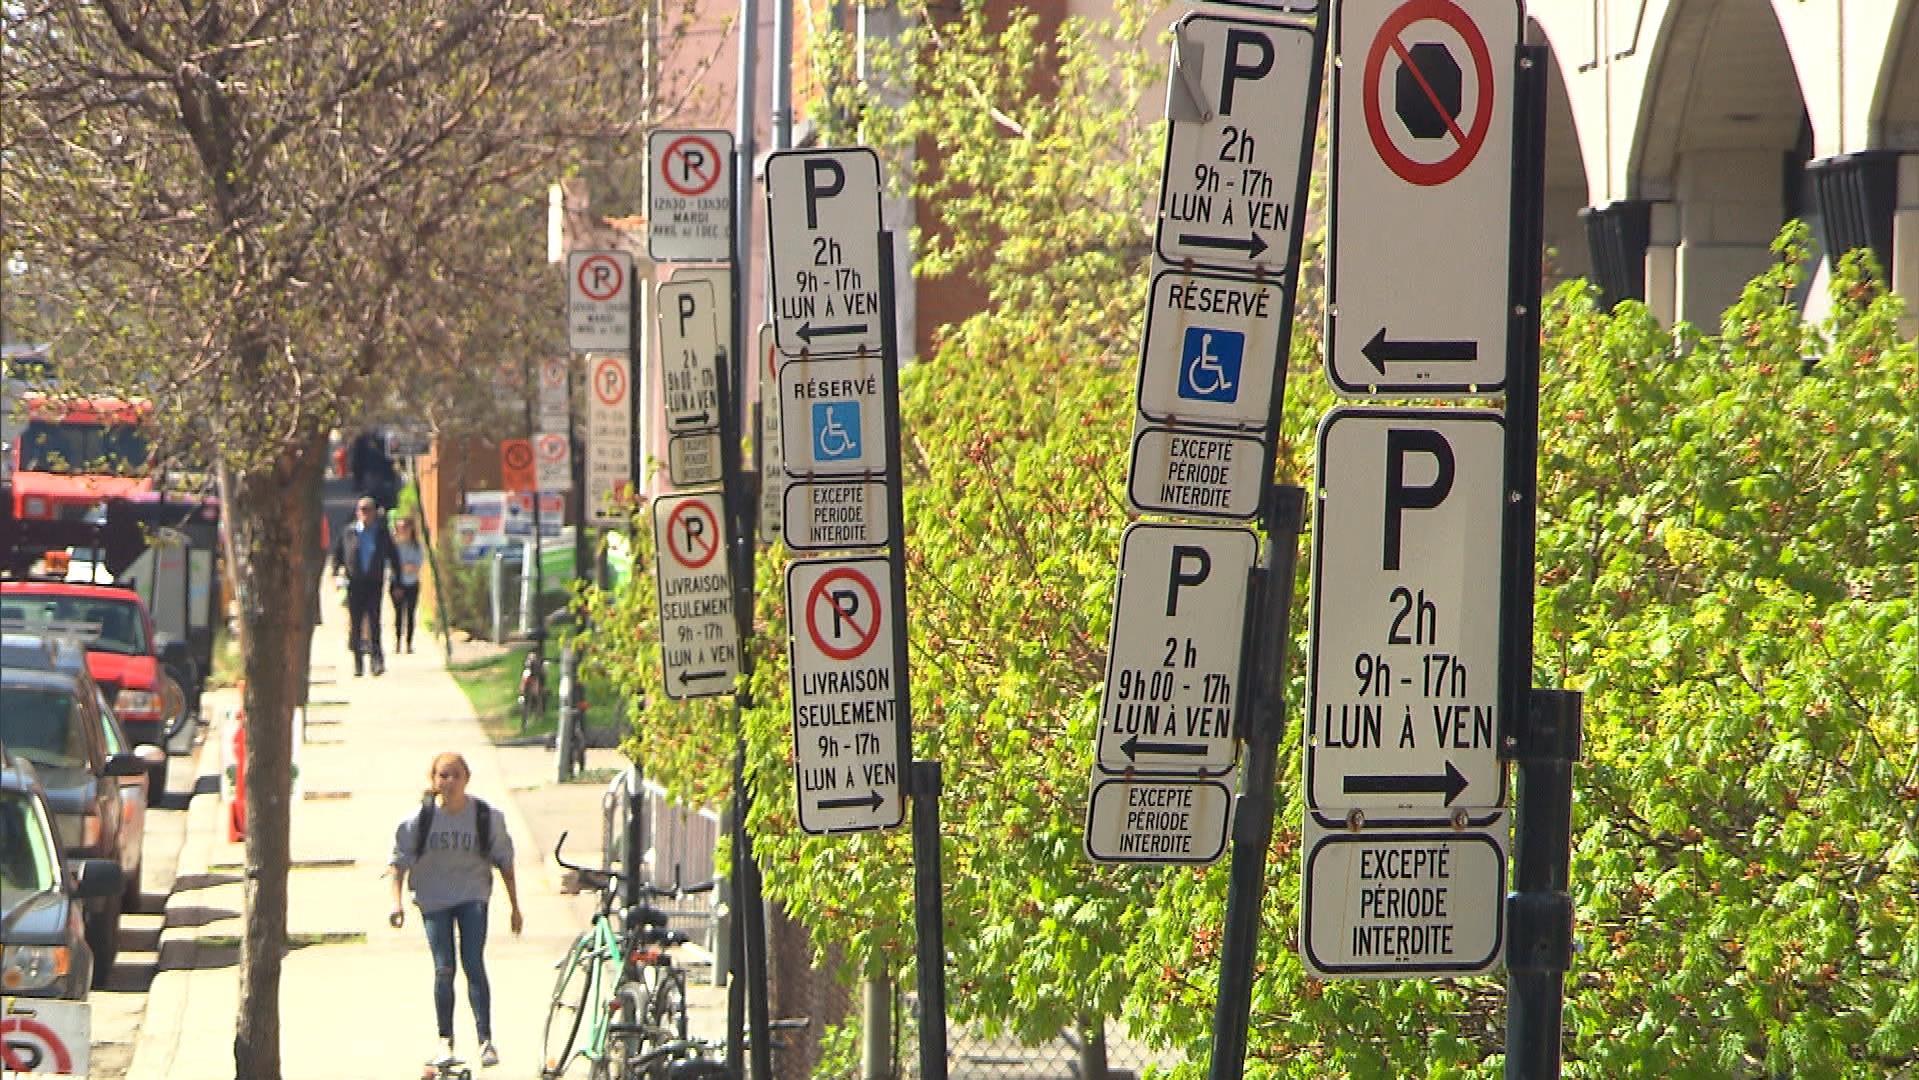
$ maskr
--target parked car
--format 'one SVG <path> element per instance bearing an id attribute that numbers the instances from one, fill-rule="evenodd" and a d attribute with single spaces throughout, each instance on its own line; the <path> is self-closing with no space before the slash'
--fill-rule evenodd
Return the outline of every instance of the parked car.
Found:
<path id="1" fill-rule="evenodd" d="M 31 765 L 0 748 L 0 898 L 0 990 L 9 996 L 85 999 L 94 974 L 96 962 L 84 930 L 83 900 L 113 896 L 122 889 L 118 865 L 103 859 L 82 859 L 69 864 L 64 857 L 47 800 Z"/>
<path id="2" fill-rule="evenodd" d="M 109 753 L 97 702 L 65 673 L 7 669 L 0 671 L 0 743 L 33 765 L 51 808 L 61 845 L 70 858 L 102 858 L 116 863 L 125 878 L 139 863 L 141 855 L 124 829 L 125 813 L 119 778 L 142 775 L 147 767 L 134 753 Z M 123 903 L 119 888 L 112 896 L 88 898 L 86 927 L 99 978 L 112 966 Z"/>
<path id="3" fill-rule="evenodd" d="M 166 733 L 181 717 L 168 715 L 167 665 L 192 662 L 184 642 L 156 642 L 151 619 L 139 595 L 123 587 L 37 580 L 0 581 L 0 629 L 76 637 L 86 648 L 88 666 L 133 742 L 164 746 Z M 164 763 L 154 770 L 155 789 L 164 785 Z M 184 700 L 174 694 L 175 704 Z"/>
<path id="4" fill-rule="evenodd" d="M 136 910 L 141 900 L 145 822 L 147 811 L 164 791 L 164 784 L 153 786 L 154 770 L 164 780 L 166 759 L 164 749 L 151 744 L 133 744 L 90 672 L 85 649 L 74 639 L 56 635 L 38 635 L 21 632 L 0 632 L 0 670 L 36 670 L 64 673 L 75 681 L 83 694 L 91 695 L 99 705 L 97 711 L 109 755 L 132 752 L 147 767 L 139 776 L 121 777 L 123 830 L 136 857 L 126 876 L 122 907 Z"/>

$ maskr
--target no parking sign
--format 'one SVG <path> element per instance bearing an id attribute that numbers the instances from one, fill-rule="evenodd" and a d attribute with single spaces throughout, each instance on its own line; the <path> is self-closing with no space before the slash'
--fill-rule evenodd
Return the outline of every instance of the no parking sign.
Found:
<path id="1" fill-rule="evenodd" d="M 1326 358 L 1330 379 L 1342 394 L 1497 394 L 1505 387 L 1512 229 L 1513 99 L 1521 15 L 1518 0 L 1347 0 L 1338 7 L 1333 91 L 1332 200 Z"/>
<path id="2" fill-rule="evenodd" d="M 791 562 L 786 576 L 799 822 L 806 833 L 821 834 L 881 829 L 899 826 L 905 815 L 899 780 L 899 707 L 904 673 L 897 669 L 894 637 L 900 625 L 892 589 L 889 559 L 872 557 Z"/>
<path id="3" fill-rule="evenodd" d="M 657 583 L 661 625 L 661 653 L 666 693 L 674 699 L 716 695 L 731 690 L 740 667 L 738 626 L 732 602 L 732 580 L 727 559 L 722 495 L 710 493 L 661 497 L 654 502 L 653 511 L 657 557 Z"/>
<path id="4" fill-rule="evenodd" d="M 9 1075 L 16 1073 L 82 1076 L 89 1075 L 90 1055 L 90 1006 L 87 1002 L 21 998 L 9 998 L 0 1025 L 0 1064 Z"/>

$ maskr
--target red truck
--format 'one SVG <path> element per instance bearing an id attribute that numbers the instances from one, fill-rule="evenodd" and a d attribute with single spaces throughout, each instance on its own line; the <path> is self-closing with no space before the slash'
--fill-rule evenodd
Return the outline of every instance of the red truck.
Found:
<path id="1" fill-rule="evenodd" d="M 152 493 L 154 484 L 149 464 L 149 447 L 144 426 L 153 409 L 150 403 L 107 397 L 63 398 L 30 391 L 20 397 L 26 420 L 11 450 L 12 515 L 19 522 L 80 522 L 94 515 L 104 502 Z"/>
<path id="2" fill-rule="evenodd" d="M 137 593 L 122 587 L 40 580 L 0 580 L 0 629 L 67 635 L 80 639 L 86 649 L 89 672 L 102 689 L 134 744 L 161 744 L 168 718 L 169 698 L 178 696 L 166 687 L 161 648 L 146 608 Z M 185 707 L 176 701 L 173 708 Z"/>

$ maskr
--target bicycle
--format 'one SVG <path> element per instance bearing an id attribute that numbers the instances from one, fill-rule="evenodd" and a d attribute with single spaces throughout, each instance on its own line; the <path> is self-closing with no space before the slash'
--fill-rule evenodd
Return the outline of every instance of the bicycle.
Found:
<path id="1" fill-rule="evenodd" d="M 587 705 L 579 676 L 577 647 L 569 642 L 562 646 L 559 687 L 559 716 L 552 743 L 556 751 L 556 782 L 564 783 L 585 771 L 587 739 L 586 735 Z"/>
<path id="2" fill-rule="evenodd" d="M 635 1080 L 731 1080 L 726 1065 L 727 1047 L 726 1042 L 699 1038 L 680 1038 L 664 1042 L 630 1059 L 627 1075 Z M 774 1051 L 788 1048 L 784 1034 L 809 1028 L 812 1019 L 801 1017 L 772 1021 L 767 1025 Z M 750 1036 L 743 1042 L 742 1053 L 750 1049 Z"/>
<path id="3" fill-rule="evenodd" d="M 668 914 L 645 902 L 622 910 L 617 904 L 623 873 L 609 868 L 591 868 L 568 862 L 561 854 L 567 834 L 563 832 L 553 852 L 557 863 L 575 874 L 583 886 L 600 891 L 601 899 L 590 926 L 578 936 L 558 965 L 560 973 L 552 992 L 542 1042 L 542 1079 L 546 1080 L 575 1075 L 574 1067 L 584 1059 L 588 1077 L 598 1080 L 633 1077 L 629 1064 L 651 1043 L 666 1041 L 687 1030 L 685 976 L 676 969 L 651 975 L 641 969 L 669 968 L 658 963 L 657 950 L 686 941 L 685 934 L 667 930 Z M 711 890 L 712 881 L 686 888 L 643 887 L 649 895 L 666 898 Z"/>
<path id="4" fill-rule="evenodd" d="M 525 732 L 529 727 L 543 719 L 546 711 L 546 686 L 544 646 L 536 642 L 536 647 L 527 653 L 519 683 L 517 702 L 521 731 Z"/>

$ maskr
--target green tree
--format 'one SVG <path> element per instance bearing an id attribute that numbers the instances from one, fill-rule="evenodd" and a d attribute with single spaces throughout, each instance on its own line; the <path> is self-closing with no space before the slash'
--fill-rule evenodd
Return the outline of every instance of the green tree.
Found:
<path id="1" fill-rule="evenodd" d="M 1578 768 L 1573 877 L 1581 948 L 1568 981 L 1568 1074 L 1578 1076 L 1901 1076 L 1919 1066 L 1919 950 L 1909 929 L 1919 917 L 1919 583 L 1919 354 L 1896 336 L 1895 305 L 1855 257 L 1835 275 L 1833 316 L 1809 327 L 1791 302 L 1807 256 L 1797 227 L 1716 332 L 1661 329 L 1640 304 L 1599 312 L 1581 285 L 1553 295 L 1545 323 L 1536 683 L 1586 693 L 1587 755 Z M 987 293 L 985 311 L 943 331 L 936 354 L 906 375 L 902 393 L 916 752 L 944 761 L 950 1006 L 955 1017 L 1036 1037 L 1109 1016 L 1205 1068 L 1227 871 L 1090 867 L 1078 850 L 1119 538 L 1136 345 L 1161 140 L 1149 117 L 1160 86 L 1138 19 L 1053 26 L 974 2 L 922 25 L 897 55 L 868 57 L 868 69 L 915 87 L 910 105 L 879 109 L 857 79 L 829 79 L 828 141 L 940 148 L 909 175 L 894 171 L 939 217 L 920 241 L 923 289 L 963 279 Z M 1301 805 L 1298 755 L 1285 756 L 1268 878 L 1247 1071 L 1273 1077 L 1497 1076 L 1504 992 L 1498 980 L 1323 982 L 1306 978 L 1296 952 Z M 862 973 L 911 970 L 910 849 L 905 835 L 809 838 L 795 824 L 781 568 L 785 551 L 761 556 L 754 710 L 745 717 L 756 839 L 769 893 Z M 651 774 L 695 797 L 726 791 L 731 734 L 713 706 L 665 706 L 656 693 L 632 718 Z M 1333 400 L 1321 371 L 1317 319 L 1295 325 L 1277 477 L 1308 482 L 1313 428 Z M 1308 584 L 1301 559 L 1286 700 L 1302 702 Z M 651 640 L 650 584 L 607 602 L 637 644 Z M 650 653 L 631 685 L 655 684 Z"/>
<path id="2" fill-rule="evenodd" d="M 1568 983 L 1568 1076 L 1899 1076 L 1919 1062 L 1913 975 L 1919 807 L 1919 609 L 1913 604 L 1919 552 L 1919 353 L 1896 337 L 1896 304 L 1850 256 L 1834 279 L 1835 312 L 1824 326 L 1805 325 L 1790 299 L 1805 265 L 1804 229 L 1783 234 L 1778 265 L 1752 283 L 1715 336 L 1660 328 L 1641 304 L 1598 312 L 1583 284 L 1564 287 L 1549 300 L 1545 329 L 1535 683 L 1585 692 L 1586 756 L 1577 769 L 1573 881 L 1580 946 Z M 1297 959 L 1298 767 L 1281 784 L 1291 803 L 1275 840 L 1264 936 L 1281 947 L 1256 988 L 1250 1072 L 1278 1077 L 1499 1075 L 1503 997 L 1495 981 L 1362 983 L 1307 980 Z M 1126 1008 L 1140 1028 L 1173 1045 L 1203 1046 L 1217 958 L 1202 928 L 1217 925 L 1223 906 L 1213 882 L 1195 881 L 1165 901 L 1127 966 L 1140 977 Z"/>
<path id="3" fill-rule="evenodd" d="M 326 5 L 218 1 L 181 5 L 39 0 L 0 7 L 7 63 L 0 73 L 0 213 L 7 222 L 3 266 L 36 282 L 35 332 L 59 346 L 63 378 L 78 391 L 137 394 L 155 403 L 164 444 L 196 447 L 220 472 L 245 657 L 248 752 L 248 864 L 236 1073 L 255 1079 L 279 1076 L 278 984 L 285 937 L 291 711 L 304 675 L 318 572 L 319 487 L 328 427 L 390 409 L 389 401 L 442 401 L 463 376 L 552 347 L 557 283 L 544 263 L 539 211 L 546 183 L 565 167 L 630 154 L 648 88 L 623 74 L 650 31 L 642 11 L 618 3 L 532 0 L 346 0 Z"/>

